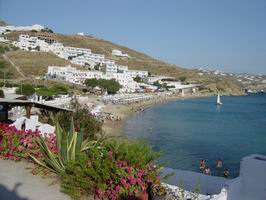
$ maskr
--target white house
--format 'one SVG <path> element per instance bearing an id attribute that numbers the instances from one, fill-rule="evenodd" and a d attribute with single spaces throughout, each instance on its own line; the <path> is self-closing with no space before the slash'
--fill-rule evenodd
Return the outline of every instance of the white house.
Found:
<path id="1" fill-rule="evenodd" d="M 87 54 L 91 54 L 91 50 L 89 49 L 83 48 L 79 48 L 67 46 L 65 47 L 64 48 L 64 58 L 67 59 L 70 57 L 75 57 Z"/>
<path id="2" fill-rule="evenodd" d="M 0 37 L 0 42 L 8 42 L 9 40 L 4 37 Z"/>
<path id="3" fill-rule="evenodd" d="M 119 72 L 124 72 L 122 71 L 128 70 L 128 66 L 121 65 L 117 65 L 117 68 Z"/>
<path id="4" fill-rule="evenodd" d="M 159 76 L 149 76 L 151 77 L 146 77 L 142 80 L 144 80 L 144 82 L 150 83 L 148 84 L 153 84 L 154 82 L 163 80 L 164 79 L 175 79 L 173 77 Z"/>
<path id="5" fill-rule="evenodd" d="M 127 54 L 122 53 L 122 51 L 115 49 L 112 50 L 112 55 L 120 57 L 129 57 L 129 55 Z"/>
<path id="6" fill-rule="evenodd" d="M 117 73 L 118 72 L 118 68 L 116 64 L 105 64 L 107 65 L 103 66 L 102 70 L 106 73 Z"/>
<path id="7" fill-rule="evenodd" d="M 124 70 L 123 73 L 124 74 L 128 75 L 134 78 L 138 76 L 142 78 L 149 76 L 148 75 L 148 71 L 133 70 Z"/>

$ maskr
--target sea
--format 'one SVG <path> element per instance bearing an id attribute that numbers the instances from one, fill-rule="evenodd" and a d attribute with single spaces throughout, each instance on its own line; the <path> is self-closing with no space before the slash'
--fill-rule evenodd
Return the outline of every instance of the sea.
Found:
<path id="1" fill-rule="evenodd" d="M 128 119 L 125 128 L 125 132 L 129 138 L 139 139 L 147 141 L 152 146 L 154 150 L 161 152 L 161 157 L 158 162 L 168 167 L 175 169 L 189 170 L 199 172 L 199 160 L 204 159 L 207 166 L 211 168 L 212 175 L 218 176 L 222 176 L 224 169 L 228 169 L 230 173 L 231 178 L 238 177 L 241 158 L 256 153 L 266 155 L 266 94 L 253 94 L 246 96 L 222 96 L 221 100 L 224 104 L 220 106 L 215 105 L 216 97 L 209 97 L 180 100 L 152 106 L 145 109 L 144 112 L 136 113 Z M 223 161 L 223 168 L 218 170 L 216 168 L 216 162 L 219 158 Z"/>

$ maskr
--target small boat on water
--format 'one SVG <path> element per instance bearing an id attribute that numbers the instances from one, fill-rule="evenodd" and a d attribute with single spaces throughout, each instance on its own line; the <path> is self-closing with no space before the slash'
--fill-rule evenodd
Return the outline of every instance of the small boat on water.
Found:
<path id="1" fill-rule="evenodd" d="M 220 95 L 218 94 L 217 96 L 216 105 L 220 106 L 221 104 L 222 106 L 222 103 L 220 99 Z"/>

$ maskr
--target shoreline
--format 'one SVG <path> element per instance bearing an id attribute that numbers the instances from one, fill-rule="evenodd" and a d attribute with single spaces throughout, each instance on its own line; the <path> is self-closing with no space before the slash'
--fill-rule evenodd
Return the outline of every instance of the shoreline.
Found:
<path id="1" fill-rule="evenodd" d="M 109 103 L 104 106 L 103 111 L 104 112 L 113 114 L 115 119 L 119 118 L 119 120 L 107 120 L 107 121 L 103 123 L 102 128 L 104 134 L 109 136 L 113 136 L 126 137 L 125 130 L 125 126 L 128 119 L 130 117 L 134 114 L 139 112 L 143 112 L 148 108 L 155 105 L 166 103 L 182 99 L 188 99 L 206 97 L 214 96 L 216 94 L 210 93 L 203 94 L 201 93 L 198 93 L 194 94 L 188 94 L 183 97 L 179 94 L 173 94 L 169 96 L 160 97 L 158 96 L 150 100 L 146 101 L 142 101 L 138 103 L 133 103 L 126 105 L 117 104 L 113 104 Z"/>

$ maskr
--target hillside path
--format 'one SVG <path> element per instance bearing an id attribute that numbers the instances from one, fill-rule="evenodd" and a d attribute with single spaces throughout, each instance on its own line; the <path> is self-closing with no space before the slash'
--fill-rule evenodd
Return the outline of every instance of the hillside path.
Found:
<path id="1" fill-rule="evenodd" d="M 3 54 L 3 58 L 9 62 L 11 63 L 11 64 L 18 72 L 23 78 L 27 78 L 26 77 L 20 69 L 19 66 L 18 66 L 9 58 L 8 57 L 6 54 Z"/>

